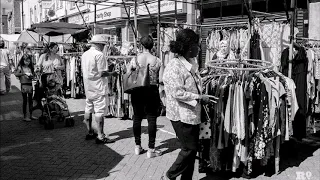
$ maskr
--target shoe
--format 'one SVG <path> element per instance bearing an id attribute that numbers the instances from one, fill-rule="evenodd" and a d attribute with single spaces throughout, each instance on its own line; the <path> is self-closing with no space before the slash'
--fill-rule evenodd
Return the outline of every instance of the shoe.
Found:
<path id="1" fill-rule="evenodd" d="M 113 143 L 116 141 L 105 137 L 102 139 L 96 138 L 96 144 L 106 144 Z"/>
<path id="2" fill-rule="evenodd" d="M 147 152 L 147 158 L 151 158 L 161 156 L 162 154 L 162 152 L 154 149 L 149 149 Z"/>
<path id="3" fill-rule="evenodd" d="M 85 140 L 91 140 L 97 138 L 97 134 L 95 133 L 88 133 L 86 136 Z"/>
<path id="4" fill-rule="evenodd" d="M 160 177 L 162 178 L 159 180 L 176 180 L 174 179 L 169 179 L 166 174 Z"/>
<path id="5" fill-rule="evenodd" d="M 31 119 L 29 117 L 25 117 L 24 120 L 24 121 L 29 122 L 31 122 Z"/>
<path id="6" fill-rule="evenodd" d="M 140 146 L 142 145 L 136 145 L 135 148 L 135 154 L 138 155 L 142 154 L 142 153 L 146 151 Z"/>

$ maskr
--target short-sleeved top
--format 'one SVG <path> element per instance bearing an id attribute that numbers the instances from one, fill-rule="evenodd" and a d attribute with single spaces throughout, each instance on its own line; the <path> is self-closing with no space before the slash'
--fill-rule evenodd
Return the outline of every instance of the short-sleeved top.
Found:
<path id="1" fill-rule="evenodd" d="M 49 55 L 47 60 L 46 58 L 46 54 L 42 54 L 39 59 L 39 62 L 36 64 L 41 67 L 42 67 L 43 74 L 44 73 L 52 73 L 54 72 L 54 68 L 58 66 L 61 66 L 62 64 L 62 62 L 60 56 L 56 54 L 51 54 L 50 57 Z"/>
<path id="2" fill-rule="evenodd" d="M 104 57 L 102 52 L 97 50 L 95 47 L 91 47 L 90 49 L 83 53 L 82 57 L 81 58 L 81 65 L 82 69 L 84 86 L 86 97 L 88 99 L 95 99 L 99 97 L 99 96 L 103 96 L 106 95 L 106 90 L 107 84 L 108 82 L 106 77 L 101 77 L 100 73 L 107 70 L 107 62 L 105 58 Z"/>
<path id="3" fill-rule="evenodd" d="M 1 67 L 5 67 L 9 66 L 9 59 L 10 53 L 8 49 L 0 49 L 0 58 L 1 56 L 0 61 L 0 65 Z"/>

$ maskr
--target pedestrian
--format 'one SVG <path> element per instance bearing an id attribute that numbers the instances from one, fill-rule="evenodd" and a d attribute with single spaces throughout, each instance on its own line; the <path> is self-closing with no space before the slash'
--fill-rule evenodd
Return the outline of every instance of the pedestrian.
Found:
<path id="1" fill-rule="evenodd" d="M 160 59 L 155 56 L 151 54 L 151 49 L 153 48 L 154 44 L 153 40 L 151 36 L 146 36 L 139 39 L 142 46 L 142 52 L 137 57 L 137 61 L 140 67 L 145 67 L 149 64 L 150 86 L 140 88 L 132 93 L 131 98 L 133 109 L 134 116 L 133 117 L 133 131 L 135 139 L 135 154 L 138 155 L 145 151 L 141 146 L 141 123 L 142 119 L 146 116 L 148 123 L 148 129 L 149 139 L 147 155 L 148 158 L 156 157 L 161 155 L 161 152 L 159 150 L 155 150 L 155 143 L 157 127 L 157 117 L 159 116 L 160 100 L 159 92 L 158 91 L 159 79 L 162 75 L 162 69 L 161 71 L 162 64 Z M 137 67 L 136 61 L 133 59 L 128 69 L 130 71 Z"/>
<path id="2" fill-rule="evenodd" d="M 192 180 L 194 169 L 194 165 L 198 146 L 199 134 L 199 125 L 201 122 L 201 103 L 209 103 L 210 101 L 209 96 L 201 94 L 201 78 L 198 69 L 196 58 L 199 52 L 199 37 L 192 29 L 184 29 L 177 32 L 176 41 L 170 41 L 170 48 L 171 52 L 176 53 L 177 57 L 169 61 L 164 71 L 163 79 L 166 96 L 166 116 L 171 122 L 177 136 L 181 144 L 181 149 L 176 160 L 165 174 L 164 178 L 172 180 L 181 175 L 181 180 Z"/>
<path id="3" fill-rule="evenodd" d="M 84 86 L 86 98 L 86 105 L 85 109 L 84 122 L 88 130 L 88 134 L 86 136 L 87 140 L 96 138 L 96 144 L 113 143 L 115 140 L 110 139 L 105 135 L 104 130 L 104 119 L 106 107 L 107 107 L 106 102 L 106 92 L 108 84 L 107 77 L 117 75 L 117 72 L 109 72 L 108 70 L 107 61 L 103 53 L 104 46 L 108 43 L 104 36 L 100 35 L 94 35 L 90 42 L 91 48 L 85 52 L 83 54 L 81 58 L 81 65 L 82 69 Z M 97 126 L 97 134 L 95 134 L 92 125 L 92 116 L 93 112 Z"/>
<path id="4" fill-rule="evenodd" d="M 15 67 L 14 66 L 12 58 L 11 58 L 9 50 L 5 48 L 5 44 L 3 40 L 0 40 L 0 95 L 4 95 L 4 94 L 9 92 L 11 88 L 11 68 Z"/>
<path id="5" fill-rule="evenodd" d="M 51 42 L 47 47 L 47 52 L 41 55 L 37 64 L 36 63 L 37 69 L 37 71 L 41 70 L 42 74 L 41 78 L 43 87 L 47 87 L 47 82 L 52 79 L 54 79 L 61 87 L 63 84 L 62 73 L 61 71 L 65 69 L 64 63 L 60 56 L 57 53 L 59 49 L 58 44 L 54 42 Z"/>
<path id="6" fill-rule="evenodd" d="M 32 80 L 34 73 L 34 68 L 32 62 L 32 57 L 29 55 L 25 54 L 21 59 L 18 64 L 15 72 L 15 76 L 18 78 L 19 78 L 21 85 L 21 91 L 23 99 L 23 107 L 24 121 L 30 122 L 31 120 L 32 119 L 36 119 L 32 117 L 32 113 L 33 103 L 32 99 L 33 91 Z M 27 104 L 29 104 L 29 116 L 27 116 Z"/>

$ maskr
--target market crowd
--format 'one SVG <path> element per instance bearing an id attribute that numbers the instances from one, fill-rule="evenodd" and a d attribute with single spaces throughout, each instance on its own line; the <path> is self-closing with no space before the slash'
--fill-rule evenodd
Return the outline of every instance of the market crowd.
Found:
<path id="1" fill-rule="evenodd" d="M 134 154 L 139 155 L 145 153 L 150 158 L 161 156 L 161 151 L 157 150 L 155 146 L 157 127 L 157 119 L 161 102 L 159 91 L 159 85 L 165 90 L 166 116 L 171 122 L 177 136 L 181 144 L 181 150 L 176 160 L 163 177 L 165 179 L 176 179 L 179 175 L 184 180 L 192 178 L 198 145 L 199 137 L 199 125 L 201 122 L 201 104 L 215 103 L 216 97 L 201 94 L 201 88 L 202 84 L 196 59 L 199 52 L 199 36 L 193 30 L 187 29 L 183 29 L 178 32 L 175 41 L 171 41 L 170 46 L 171 52 L 177 55 L 164 67 L 160 59 L 152 54 L 154 43 L 151 36 L 142 37 L 139 42 L 142 46 L 142 52 L 138 54 L 137 59 L 133 58 L 127 67 L 125 71 L 130 72 L 146 66 L 149 71 L 150 85 L 138 89 L 130 93 L 133 110 L 133 132 L 135 141 Z M 0 40 L 1 64 L 0 68 L 1 76 L 1 95 L 10 92 L 10 76 L 13 72 L 21 82 L 21 90 L 23 98 L 23 112 L 25 121 L 29 121 L 33 118 L 32 114 L 33 108 L 32 100 L 34 91 L 32 81 L 40 72 L 41 76 L 41 87 L 56 87 L 57 90 L 62 86 L 63 80 L 61 74 L 65 66 L 58 53 L 59 48 L 56 43 L 51 43 L 46 47 L 46 51 L 40 56 L 38 61 L 35 64 L 31 51 L 26 47 L 21 48 L 21 55 L 18 63 L 13 63 L 12 59 L 9 52 L 4 46 L 4 42 Z M 94 139 L 97 144 L 114 143 L 113 139 L 108 138 L 104 131 L 104 119 L 106 115 L 107 102 L 106 97 L 106 91 L 108 84 L 107 77 L 118 75 L 118 70 L 112 71 L 108 70 L 108 62 L 103 52 L 106 45 L 108 45 L 108 39 L 104 39 L 102 35 L 94 35 L 89 42 L 90 48 L 81 55 L 81 64 L 85 94 L 86 98 L 84 121 L 88 131 L 85 137 L 86 140 Z M 149 139 L 148 150 L 143 149 L 141 145 L 141 120 L 146 117 L 147 118 Z M 91 125 L 94 118 L 97 125 L 96 129 Z"/>

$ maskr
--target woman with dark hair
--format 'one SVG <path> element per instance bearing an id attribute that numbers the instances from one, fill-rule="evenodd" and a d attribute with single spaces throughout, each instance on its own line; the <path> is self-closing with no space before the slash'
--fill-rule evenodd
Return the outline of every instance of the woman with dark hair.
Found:
<path id="1" fill-rule="evenodd" d="M 17 68 L 15 72 L 15 76 L 18 78 L 19 78 L 21 85 L 21 89 L 23 100 L 23 107 L 24 121 L 28 121 L 27 122 L 31 121 L 31 119 L 35 119 L 32 116 L 32 112 L 33 104 L 32 97 L 33 93 L 32 80 L 34 72 L 34 69 L 32 63 L 32 56 L 28 55 L 29 54 L 24 54 L 21 59 L 17 66 Z M 29 104 L 29 118 L 27 115 L 27 104 Z"/>
<path id="2" fill-rule="evenodd" d="M 205 103 L 215 102 L 214 99 L 210 99 L 208 95 L 202 95 L 201 90 L 201 78 L 198 69 L 196 58 L 199 52 L 199 37 L 192 29 L 184 29 L 177 32 L 176 41 L 170 41 L 170 49 L 172 52 L 177 54 L 177 57 L 169 61 L 164 71 L 163 77 L 164 87 L 166 95 L 166 116 L 171 122 L 182 147 L 180 152 L 177 158 L 164 177 L 167 179 L 175 179 L 181 174 L 181 180 L 192 180 L 194 169 L 194 165 L 196 156 L 199 137 L 199 125 L 201 121 L 201 103 L 207 104 Z"/>
<path id="3" fill-rule="evenodd" d="M 64 70 L 64 63 L 61 58 L 57 53 L 59 49 L 58 44 L 53 42 L 51 42 L 47 47 L 46 52 L 40 56 L 39 61 L 36 65 L 37 65 L 37 71 L 42 70 L 42 74 L 43 73 L 41 80 L 42 79 L 43 86 L 45 87 L 47 86 L 47 82 L 51 79 L 53 79 L 60 85 L 64 84 L 63 83 L 62 74 L 61 76 L 61 71 Z"/>
<path id="4" fill-rule="evenodd" d="M 131 94 L 131 99 L 134 113 L 133 122 L 133 131 L 135 139 L 136 146 L 135 147 L 135 154 L 138 155 L 144 152 L 143 148 L 141 146 L 141 123 L 142 119 L 146 116 L 148 121 L 149 147 L 147 154 L 148 158 L 156 157 L 161 155 L 161 151 L 155 150 L 155 143 L 157 127 L 156 121 L 158 116 L 158 112 L 160 105 L 160 99 L 158 91 L 159 77 L 161 77 L 162 71 L 161 69 L 162 65 L 160 59 L 150 53 L 150 51 L 153 47 L 154 43 L 152 37 L 148 36 L 140 38 L 140 42 L 142 46 L 142 52 L 137 57 L 137 61 L 140 67 L 145 67 L 149 64 L 150 84 L 152 84 L 148 87 L 145 87 L 136 91 Z M 130 65 L 129 70 L 133 69 L 137 67 L 136 61 L 132 60 Z"/>

